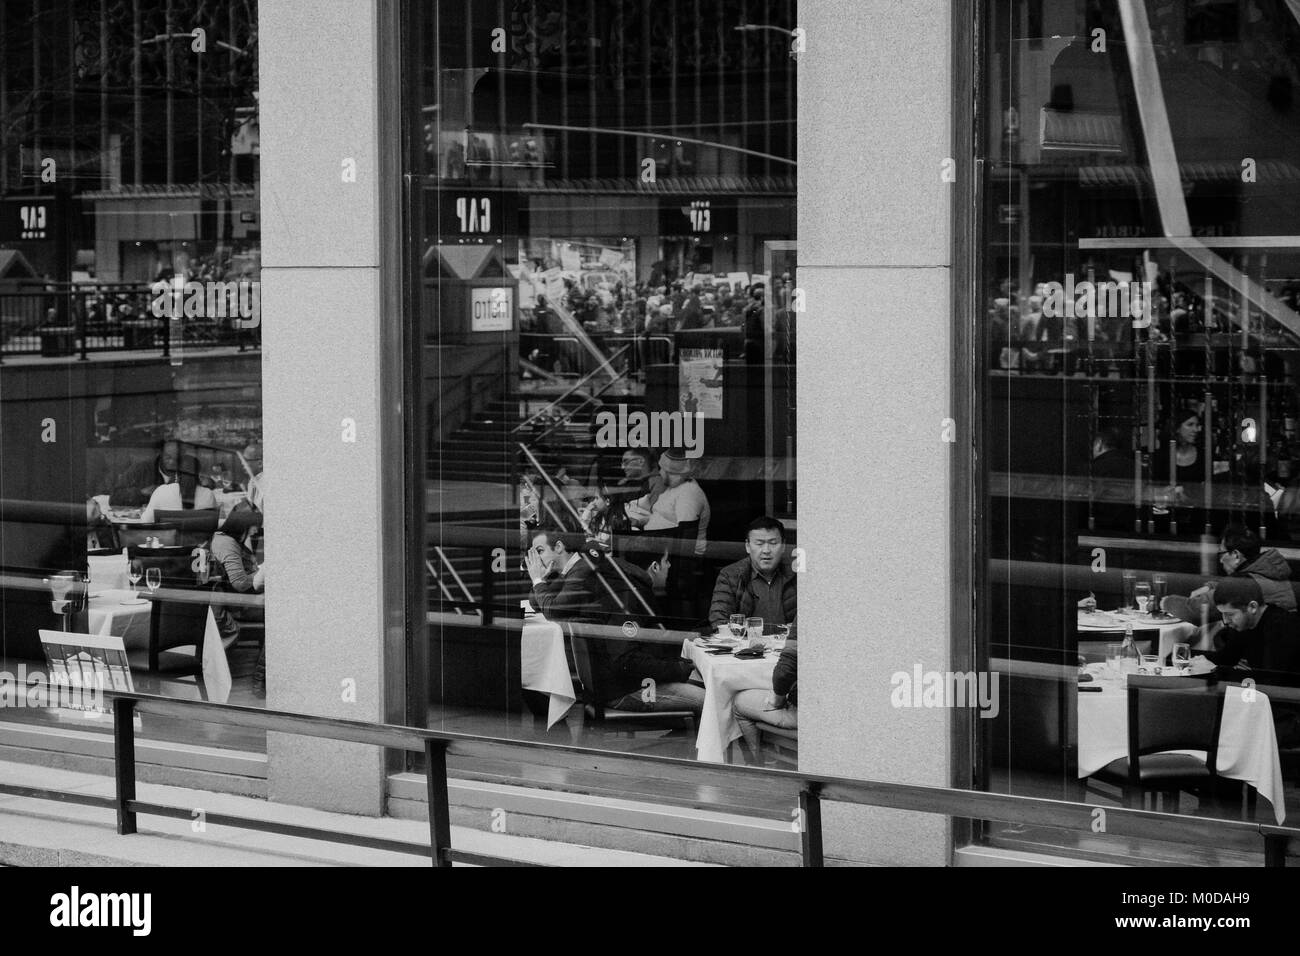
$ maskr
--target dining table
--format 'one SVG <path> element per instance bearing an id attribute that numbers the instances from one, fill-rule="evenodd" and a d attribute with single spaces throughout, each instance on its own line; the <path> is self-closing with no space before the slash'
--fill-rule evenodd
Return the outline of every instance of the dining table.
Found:
<path id="1" fill-rule="evenodd" d="M 521 636 L 521 683 L 523 688 L 546 694 L 549 698 L 547 722 L 548 730 L 564 718 L 575 703 L 577 698 L 565 649 L 564 632 L 562 626 L 539 613 L 526 611 Z"/>
<path id="2" fill-rule="evenodd" d="M 146 591 L 138 593 L 128 589 L 92 590 L 87 600 L 87 629 L 93 635 L 120 637 L 127 652 L 144 652 L 148 650 L 153 602 Z M 201 659 L 202 676 L 208 699 L 217 702 L 226 702 L 233 684 L 228 659 L 211 606 L 208 606 L 202 646 L 197 649 Z"/>
<path id="3" fill-rule="evenodd" d="M 697 732 L 696 748 L 698 760 L 725 764 L 731 743 L 741 737 L 741 731 L 732 711 L 735 696 L 744 690 L 759 689 L 770 690 L 779 652 L 771 644 L 763 657 L 750 659 L 735 658 L 734 653 L 739 643 L 733 638 L 719 636 L 712 638 L 689 638 L 683 641 L 681 656 L 693 663 L 704 683 L 705 698 Z"/>
<path id="4" fill-rule="evenodd" d="M 1258 689 L 1225 684 L 1223 709 L 1216 762 L 1219 776 L 1248 783 L 1272 805 L 1277 823 L 1282 824 L 1285 818 L 1285 803 L 1279 751 L 1270 702 L 1267 695 Z M 1128 696 L 1124 679 L 1110 677 L 1107 663 L 1088 664 L 1085 671 L 1094 679 L 1083 685 L 1101 689 L 1078 694 L 1078 776 L 1085 779 L 1114 761 L 1128 756 Z M 1194 681 L 1195 677 L 1172 676 L 1164 678 L 1173 681 Z M 1177 751 L 1205 759 L 1205 751 Z"/>

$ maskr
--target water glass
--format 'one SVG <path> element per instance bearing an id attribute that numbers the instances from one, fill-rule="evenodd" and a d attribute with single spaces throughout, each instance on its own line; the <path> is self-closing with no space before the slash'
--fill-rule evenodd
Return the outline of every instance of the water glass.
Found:
<path id="1" fill-rule="evenodd" d="M 1162 603 L 1168 592 L 1167 587 L 1167 578 L 1163 575 L 1154 575 L 1151 580 L 1152 613 L 1159 614 L 1163 613 Z"/>
<path id="2" fill-rule="evenodd" d="M 1108 676 L 1113 680 L 1118 679 L 1121 675 L 1122 671 L 1121 664 L 1121 657 L 1122 643 L 1108 643 L 1106 646 L 1106 664 Z"/>
<path id="3" fill-rule="evenodd" d="M 1160 676 L 1163 672 L 1163 668 L 1160 663 L 1160 659 L 1159 655 L 1153 654 L 1145 654 L 1140 656 L 1140 660 L 1138 673 L 1145 675 L 1153 675 Z"/>
<path id="4" fill-rule="evenodd" d="M 1192 656 L 1190 644 L 1186 643 L 1178 643 L 1173 646 L 1172 658 L 1173 666 L 1180 671 L 1186 671 L 1190 669 Z"/>
<path id="5" fill-rule="evenodd" d="M 1136 573 L 1131 571 L 1122 571 L 1123 602 L 1122 607 L 1125 609 L 1131 609 L 1135 607 L 1134 598 L 1134 592 L 1136 580 Z"/>
<path id="6" fill-rule="evenodd" d="M 1134 585 L 1133 593 L 1137 609 L 1143 613 L 1147 613 L 1151 608 L 1151 604 L 1152 588 L 1150 582 L 1145 581 L 1137 581 Z"/>
<path id="7" fill-rule="evenodd" d="M 764 622 L 761 617 L 749 617 L 745 619 L 745 627 L 750 647 L 762 645 L 763 641 L 763 632 Z"/>
<path id="8" fill-rule="evenodd" d="M 728 625 L 731 635 L 738 640 L 745 636 L 746 626 L 746 617 L 742 614 L 733 614 L 729 616 L 729 621 Z"/>
<path id="9" fill-rule="evenodd" d="M 150 567 L 146 570 L 145 577 L 145 582 L 150 591 L 151 596 L 161 584 L 161 569 L 157 567 Z"/>

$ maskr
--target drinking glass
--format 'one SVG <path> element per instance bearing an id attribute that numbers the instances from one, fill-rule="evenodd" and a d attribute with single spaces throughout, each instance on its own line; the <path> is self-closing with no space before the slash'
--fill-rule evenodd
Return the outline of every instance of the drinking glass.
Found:
<path id="1" fill-rule="evenodd" d="M 778 632 L 771 640 L 772 649 L 779 651 L 783 649 L 789 637 L 791 625 L 785 624 L 776 625 Z"/>
<path id="2" fill-rule="evenodd" d="M 130 560 L 128 570 L 128 576 L 132 586 L 131 588 L 134 598 L 139 582 L 144 574 L 144 569 L 142 561 L 139 558 Z"/>
<path id="3" fill-rule="evenodd" d="M 1174 667 L 1180 671 L 1185 671 L 1190 668 L 1192 655 L 1190 644 L 1186 643 L 1178 643 L 1173 646 L 1172 659 Z"/>
<path id="4" fill-rule="evenodd" d="M 1122 607 L 1125 609 L 1131 609 L 1135 607 L 1134 600 L 1134 588 L 1136 581 L 1136 573 L 1131 571 L 1122 571 L 1123 602 Z"/>
<path id="5" fill-rule="evenodd" d="M 1121 674 L 1121 657 L 1122 643 L 1108 643 L 1106 646 L 1106 659 L 1108 676 L 1112 679 L 1118 679 Z"/>
<path id="6" fill-rule="evenodd" d="M 729 618 L 728 626 L 732 636 L 738 640 L 745 636 L 746 626 L 746 617 L 742 614 L 732 614 Z"/>
<path id="7" fill-rule="evenodd" d="M 1152 592 L 1151 585 L 1148 581 L 1138 581 L 1134 584 L 1133 593 L 1137 609 L 1141 612 L 1146 613 L 1149 611 Z"/>
<path id="8" fill-rule="evenodd" d="M 1152 602 L 1151 613 L 1158 615 L 1163 616 L 1162 602 L 1167 593 L 1167 578 L 1163 575 L 1154 575 L 1151 580 L 1151 594 Z"/>
<path id="9" fill-rule="evenodd" d="M 1155 654 L 1145 654 L 1140 656 L 1139 670 L 1138 673 L 1146 675 L 1161 675 L 1163 670 L 1160 664 L 1160 657 Z"/>
<path id="10" fill-rule="evenodd" d="M 145 573 L 145 582 L 152 595 L 161 584 L 161 570 L 157 567 L 149 567 Z"/>
<path id="11" fill-rule="evenodd" d="M 763 630 L 764 622 L 761 617 L 749 617 L 745 619 L 745 627 L 749 642 L 749 646 L 753 647 L 763 643 Z"/>

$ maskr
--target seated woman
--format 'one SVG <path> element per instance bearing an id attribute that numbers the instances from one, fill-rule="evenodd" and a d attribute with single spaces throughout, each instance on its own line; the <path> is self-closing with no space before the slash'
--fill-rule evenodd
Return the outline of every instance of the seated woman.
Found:
<path id="1" fill-rule="evenodd" d="M 219 530 L 213 535 L 210 546 L 215 576 L 220 578 L 225 589 L 240 593 L 261 592 L 264 587 L 264 573 L 248 543 L 250 532 L 261 524 L 262 516 L 253 509 L 233 511 Z M 240 629 L 238 620 L 223 604 L 217 603 L 214 607 L 214 616 L 223 638 L 237 637 Z"/>
<path id="2" fill-rule="evenodd" d="M 156 487 L 151 494 L 147 505 L 141 515 L 142 523 L 155 523 L 157 511 L 168 511 L 214 509 L 218 507 L 218 502 L 212 490 L 199 484 L 197 472 L 181 471 L 176 474 L 175 480 L 169 481 Z"/>
<path id="3" fill-rule="evenodd" d="M 710 508 L 707 496 L 694 477 L 700 459 L 687 459 L 681 451 L 665 452 L 659 460 L 662 485 L 643 497 L 625 505 L 625 513 L 630 523 L 652 539 L 668 539 L 665 550 L 670 560 L 666 586 L 666 615 L 689 627 L 700 617 L 699 582 L 701 563 L 706 552 Z M 654 560 L 656 549 L 643 549 L 628 557 L 636 563 Z"/>

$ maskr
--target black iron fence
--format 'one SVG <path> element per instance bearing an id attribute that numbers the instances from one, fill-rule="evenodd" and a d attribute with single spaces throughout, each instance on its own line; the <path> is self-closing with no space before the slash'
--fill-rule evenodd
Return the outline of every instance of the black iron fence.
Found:
<path id="1" fill-rule="evenodd" d="M 608 752 L 572 746 L 453 733 L 131 693 L 104 692 L 114 712 L 115 797 L 108 797 L 0 783 L 0 793 L 99 807 L 116 811 L 118 834 L 136 834 L 139 813 L 190 820 L 193 810 L 137 799 L 133 715 L 142 713 L 419 752 L 424 753 L 429 812 L 430 843 L 426 845 L 230 815 L 207 816 L 208 823 L 432 857 L 434 867 L 460 862 L 481 865 L 520 865 L 520 861 L 456 850 L 452 847 L 447 757 L 535 759 L 554 767 L 594 769 L 613 774 L 652 774 L 661 779 L 700 786 L 702 790 L 740 787 L 785 796 L 791 803 L 804 866 L 824 866 L 821 804 L 826 801 L 939 815 L 952 818 L 1029 825 L 1096 835 L 1095 808 L 1083 803 L 960 789 L 922 786 L 747 767 L 716 767 L 681 759 Z M 1291 840 L 1300 834 L 1296 828 L 1108 806 L 1104 839 L 1148 838 L 1193 846 L 1219 847 L 1238 842 L 1262 844 L 1266 866 L 1285 866 Z"/>
<path id="2" fill-rule="evenodd" d="M 241 351 L 260 347 L 260 291 L 254 281 L 192 283 L 164 290 L 158 285 L 128 284 L 0 284 L 0 358 L 27 355 L 87 359 L 91 353 L 120 352 L 155 352 L 167 358 L 186 349 L 235 348 Z"/>

